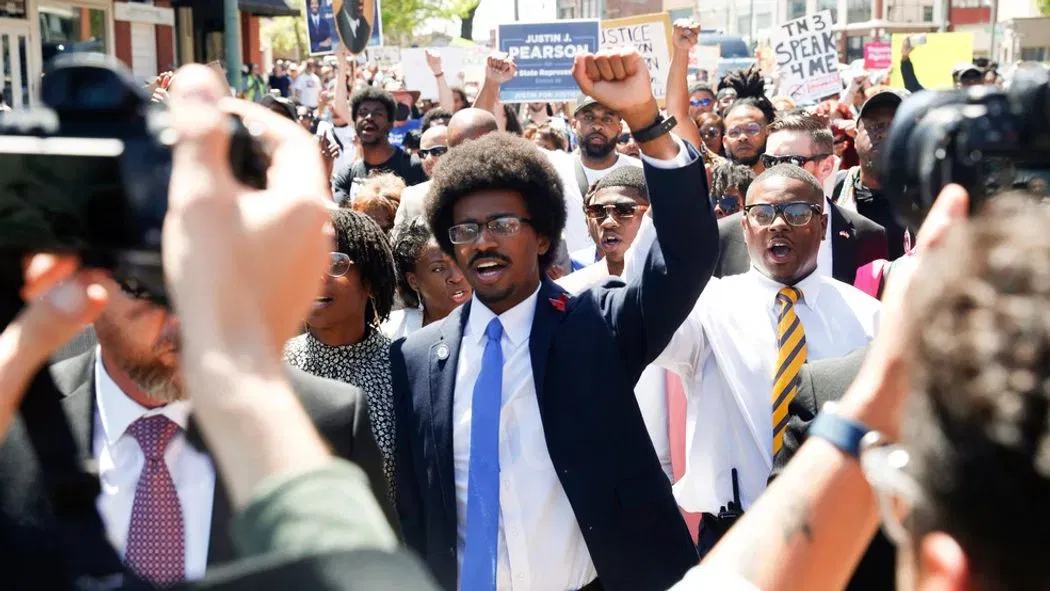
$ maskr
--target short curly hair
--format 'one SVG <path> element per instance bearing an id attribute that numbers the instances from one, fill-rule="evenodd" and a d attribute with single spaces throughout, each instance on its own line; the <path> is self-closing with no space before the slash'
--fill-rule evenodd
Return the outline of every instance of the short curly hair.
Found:
<path id="1" fill-rule="evenodd" d="M 505 132 L 493 132 L 473 141 L 463 143 L 447 153 L 435 169 L 427 201 L 426 217 L 437 241 L 442 250 L 454 258 L 454 250 L 448 231 L 453 223 L 453 208 L 460 199 L 482 191 L 499 190 L 513 191 L 521 195 L 532 226 L 538 234 L 547 238 L 552 247 L 539 257 L 541 269 L 545 272 L 554 255 L 554 247 L 560 239 L 566 223 L 565 200 L 561 180 L 543 153 L 528 140 Z"/>
<path id="2" fill-rule="evenodd" d="M 396 102 L 392 94 L 378 88 L 370 86 L 366 86 L 359 90 L 354 92 L 350 100 L 351 106 L 351 119 L 356 122 L 358 110 L 364 102 L 378 102 L 382 104 L 386 110 L 389 122 L 394 123 L 396 112 Z"/>
<path id="3" fill-rule="evenodd" d="M 422 118 L 421 129 L 420 127 L 421 132 L 425 132 L 433 126 L 435 125 L 434 120 L 436 119 L 445 121 L 440 125 L 447 125 L 448 120 L 450 120 L 453 114 L 449 111 L 441 107 L 434 107 L 425 113 Z"/>
<path id="4" fill-rule="evenodd" d="M 337 251 L 348 255 L 360 271 L 362 283 L 370 290 L 371 298 L 367 307 L 365 320 L 367 325 L 377 326 L 388 318 L 393 306 L 396 282 L 392 252 L 386 235 L 369 216 L 349 209 L 332 210 L 332 223 L 335 230 Z"/>
<path id="5" fill-rule="evenodd" d="M 393 254 L 397 276 L 397 285 L 399 294 L 406 307 L 413 308 L 418 308 L 420 304 L 419 296 L 408 282 L 407 273 L 414 272 L 415 266 L 427 245 L 433 236 L 425 219 L 420 216 L 403 222 L 396 226 L 392 234 Z"/>
<path id="6" fill-rule="evenodd" d="M 922 277 L 909 289 L 909 340 L 914 346 L 911 407 L 906 411 L 903 442 L 910 453 L 909 470 L 920 484 L 925 499 L 916 504 L 909 524 L 916 539 L 932 531 L 944 531 L 964 549 L 976 589 L 990 590 L 1050 588 L 1050 575 L 1041 560 L 1045 552 L 1045 534 L 1050 524 L 1050 404 L 1050 232 L 1050 209 L 1027 193 L 996 195 L 977 216 L 951 230 L 941 246 L 930 251 L 921 268 Z"/>

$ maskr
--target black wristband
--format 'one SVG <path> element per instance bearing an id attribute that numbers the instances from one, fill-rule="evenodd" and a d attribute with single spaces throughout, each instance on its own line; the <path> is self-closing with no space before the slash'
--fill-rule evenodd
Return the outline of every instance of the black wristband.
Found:
<path id="1" fill-rule="evenodd" d="M 678 124 L 674 116 L 664 119 L 663 116 L 658 114 L 654 123 L 644 129 L 637 131 L 632 131 L 631 136 L 639 143 L 648 142 L 668 133 Z"/>

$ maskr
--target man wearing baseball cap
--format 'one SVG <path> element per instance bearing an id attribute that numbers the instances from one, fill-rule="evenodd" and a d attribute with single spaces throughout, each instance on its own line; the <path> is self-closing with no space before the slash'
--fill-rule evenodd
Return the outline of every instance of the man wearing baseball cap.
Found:
<path id="1" fill-rule="evenodd" d="M 963 88 L 980 85 L 984 84 L 984 71 L 973 63 L 967 62 L 961 62 L 954 67 L 952 73 L 952 77 L 956 88 Z"/>
<path id="2" fill-rule="evenodd" d="M 581 194 L 586 195 L 587 189 L 609 173 L 622 166 L 641 166 L 641 162 L 637 159 L 616 152 L 617 142 L 622 130 L 622 120 L 619 113 L 602 105 L 587 95 L 579 94 L 574 114 L 573 130 L 577 137 L 579 147 L 577 155 L 578 170 L 583 176 L 577 175 L 581 185 Z"/>
<path id="3" fill-rule="evenodd" d="M 876 165 L 895 114 L 905 95 L 903 91 L 888 89 L 876 93 L 869 97 L 860 110 L 856 129 L 855 146 L 861 163 L 839 175 L 831 199 L 841 207 L 853 210 L 886 228 L 890 260 L 903 256 L 906 249 L 906 230 L 895 218 L 889 198 L 882 191 L 882 182 Z"/>

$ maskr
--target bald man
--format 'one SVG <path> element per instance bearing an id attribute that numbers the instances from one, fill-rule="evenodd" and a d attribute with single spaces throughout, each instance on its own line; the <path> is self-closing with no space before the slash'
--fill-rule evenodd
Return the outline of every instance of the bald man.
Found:
<path id="1" fill-rule="evenodd" d="M 443 140 L 444 145 L 451 149 L 467 141 L 476 139 L 498 130 L 498 125 L 493 115 L 487 111 L 474 108 L 467 108 L 459 111 L 451 118 L 447 127 L 437 126 L 428 130 L 420 140 L 420 155 L 423 159 L 424 170 L 428 177 L 432 176 L 433 170 L 439 157 L 425 155 L 424 151 L 437 145 Z M 402 191 L 400 203 L 395 218 L 395 227 L 404 221 L 424 214 L 424 201 L 431 185 L 430 180 L 408 188 Z"/>

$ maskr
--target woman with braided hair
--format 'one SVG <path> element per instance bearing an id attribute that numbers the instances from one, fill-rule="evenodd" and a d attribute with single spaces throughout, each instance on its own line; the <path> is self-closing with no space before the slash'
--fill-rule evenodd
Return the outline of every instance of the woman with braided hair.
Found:
<path id="1" fill-rule="evenodd" d="M 383 467 L 390 493 L 394 498 L 394 436 L 393 397 L 389 355 L 390 341 L 378 328 L 390 315 L 397 283 L 395 276 L 393 256 L 386 235 L 369 216 L 349 209 L 337 209 L 331 215 L 336 237 L 336 249 L 330 253 L 330 262 L 324 278 L 324 287 L 306 321 L 307 332 L 288 341 L 285 347 L 285 360 L 293 366 L 315 375 L 349 383 L 361 389 L 366 396 L 371 426 L 383 459 Z"/>

